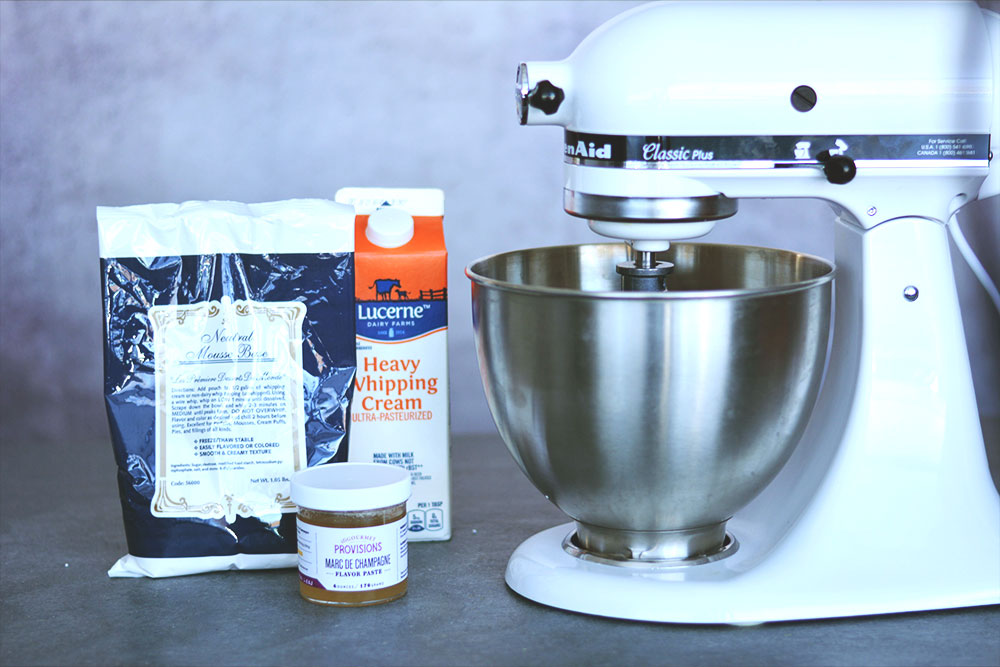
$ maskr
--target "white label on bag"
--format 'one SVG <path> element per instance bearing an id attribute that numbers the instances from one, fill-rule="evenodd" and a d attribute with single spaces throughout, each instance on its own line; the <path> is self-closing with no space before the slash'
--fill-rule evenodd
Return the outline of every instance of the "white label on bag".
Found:
<path id="1" fill-rule="evenodd" d="M 187 305 L 155 306 L 149 310 L 154 340 L 155 370 L 155 490 L 151 505 L 152 515 L 162 517 L 225 518 L 230 524 L 239 516 L 258 517 L 296 511 L 290 498 L 289 476 L 306 464 L 303 394 L 302 347 L 302 322 L 307 308 L 299 302 L 274 302 L 232 301 L 223 296 L 223 300 Z"/>
<path id="2" fill-rule="evenodd" d="M 337 528 L 313 525 L 298 518 L 297 531 L 300 580 L 308 585 L 330 591 L 365 591 L 386 588 L 402 582 L 407 576 L 407 523 L 405 517 L 388 524 L 358 528 Z"/>

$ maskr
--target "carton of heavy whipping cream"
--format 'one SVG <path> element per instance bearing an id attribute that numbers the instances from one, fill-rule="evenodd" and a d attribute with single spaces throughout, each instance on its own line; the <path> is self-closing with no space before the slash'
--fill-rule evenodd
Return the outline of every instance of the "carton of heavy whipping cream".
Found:
<path id="1" fill-rule="evenodd" d="M 447 345 L 447 254 L 443 236 L 444 192 L 434 189 L 346 188 L 337 191 L 336 202 L 354 205 L 357 213 L 355 233 L 355 306 L 357 370 L 351 412 L 349 461 L 393 464 L 411 471 L 412 495 L 408 504 L 409 541 L 449 540 L 451 533 L 449 454 L 449 415 Z"/>

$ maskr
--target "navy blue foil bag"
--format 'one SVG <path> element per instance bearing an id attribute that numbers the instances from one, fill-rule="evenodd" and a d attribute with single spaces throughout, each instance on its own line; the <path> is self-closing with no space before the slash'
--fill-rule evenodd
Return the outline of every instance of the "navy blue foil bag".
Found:
<path id="1" fill-rule="evenodd" d="M 195 202 L 98 209 L 104 322 L 104 393 L 116 463 L 128 553 L 108 571 L 111 576 L 171 576 L 216 570 L 291 567 L 296 564 L 295 509 L 288 496 L 288 477 L 295 469 L 347 460 L 349 413 L 355 375 L 353 209 L 322 199 L 246 205 L 229 202 Z"/>

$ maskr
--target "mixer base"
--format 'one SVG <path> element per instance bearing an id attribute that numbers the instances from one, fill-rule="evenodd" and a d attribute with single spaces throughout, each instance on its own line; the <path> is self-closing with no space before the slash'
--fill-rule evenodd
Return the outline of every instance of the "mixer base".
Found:
<path id="1" fill-rule="evenodd" d="M 855 616 L 994 604 L 998 601 L 990 588 L 963 590 L 956 588 L 951 595 L 943 596 L 925 592 L 919 585 L 895 586 L 890 582 L 866 581 L 863 571 L 850 578 L 855 584 L 844 587 L 843 580 L 828 571 L 775 571 L 748 566 L 747 556 L 755 557 L 741 550 L 729 558 L 705 564 L 669 568 L 625 567 L 573 556 L 562 547 L 576 526 L 569 522 L 534 535 L 519 546 L 509 560 L 505 580 L 512 590 L 538 603 L 580 613 L 631 620 L 684 623 L 751 625 L 766 622 Z"/>

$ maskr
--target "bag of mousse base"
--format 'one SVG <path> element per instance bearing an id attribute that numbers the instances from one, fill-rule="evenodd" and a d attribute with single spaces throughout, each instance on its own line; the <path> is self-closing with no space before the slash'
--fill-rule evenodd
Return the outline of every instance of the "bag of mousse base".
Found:
<path id="1" fill-rule="evenodd" d="M 97 208 L 101 259 L 105 354 L 105 397 L 118 473 L 118 482 L 129 553 L 112 566 L 109 576 L 172 576 L 227 569 L 294 567 L 297 561 L 295 507 L 290 499 L 289 477 L 296 469 L 347 459 L 347 427 L 355 372 L 353 239 L 355 218 L 352 207 L 322 200 L 295 200 L 271 203 L 197 202 Z"/>
<path id="2" fill-rule="evenodd" d="M 440 189 L 370 188 L 344 188 L 337 192 L 336 201 L 353 205 L 356 210 L 356 283 L 357 375 L 352 411 L 350 460 L 393 464 L 411 471 L 412 494 L 408 504 L 408 541 L 448 540 L 451 535 L 451 516 L 449 472 L 449 405 L 447 351 L 447 255 L 443 235 L 444 195 Z"/>

